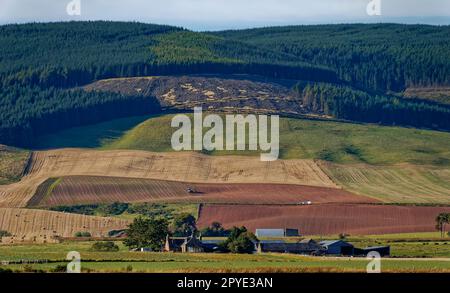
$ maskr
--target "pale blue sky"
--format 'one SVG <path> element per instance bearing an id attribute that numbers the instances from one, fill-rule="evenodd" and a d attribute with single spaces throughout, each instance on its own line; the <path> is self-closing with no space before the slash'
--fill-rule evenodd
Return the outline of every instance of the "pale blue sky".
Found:
<path id="1" fill-rule="evenodd" d="M 72 0 L 0 0 L 0 24 L 37 21 L 39 22 L 77 20 L 115 20 L 167 24 L 181 26 L 196 30 L 211 30 L 294 24 L 340 23 L 357 22 L 391 22 L 441 24 L 450 24 L 450 0 L 381 0 L 381 16 L 369 16 L 366 11 L 366 6 L 372 0 L 81 0 L 81 16 L 69 16 L 66 12 L 66 6 Z"/>

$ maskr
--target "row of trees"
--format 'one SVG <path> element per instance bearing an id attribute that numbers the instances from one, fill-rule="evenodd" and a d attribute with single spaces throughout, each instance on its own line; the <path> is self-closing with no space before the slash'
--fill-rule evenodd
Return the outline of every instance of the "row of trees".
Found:
<path id="1" fill-rule="evenodd" d="M 392 96 L 380 95 L 373 95 L 363 91 L 346 86 L 321 83 L 311 84 L 299 84 L 295 88 L 303 105 L 312 112 L 326 114 L 341 119 L 373 123 L 378 123 L 390 125 L 404 125 L 418 127 L 424 127 L 445 130 L 450 130 L 450 107 L 446 105 L 442 105 L 431 102 L 419 100 L 409 100 Z"/>

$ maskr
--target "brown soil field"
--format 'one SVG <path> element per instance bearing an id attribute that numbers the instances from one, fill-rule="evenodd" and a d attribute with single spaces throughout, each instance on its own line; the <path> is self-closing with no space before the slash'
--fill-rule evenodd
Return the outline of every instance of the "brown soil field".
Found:
<path id="1" fill-rule="evenodd" d="M 12 234 L 12 237 L 4 237 L 1 243 L 16 243 L 32 241 L 33 242 L 51 242 L 56 237 L 73 237 L 75 232 L 86 231 L 90 232 L 93 237 L 103 237 L 107 236 L 107 232 L 116 229 L 124 229 L 128 225 L 129 221 L 120 219 L 103 217 L 90 216 L 41 210 L 8 208 L 0 208 L 0 230 L 5 230 Z"/>
<path id="2" fill-rule="evenodd" d="M 296 206 L 218 205 L 205 205 L 201 207 L 198 228 L 208 227 L 214 220 L 222 223 L 225 227 L 240 226 L 246 226 L 249 230 L 254 232 L 258 228 L 298 228 L 301 235 L 335 235 L 341 233 L 356 235 L 401 233 L 428 232 L 435 231 L 435 217 L 442 212 L 450 212 L 450 207 L 429 207 L 407 206 L 374 205 L 366 204 L 358 205 L 352 204 L 320 204 L 308 206 Z"/>
<path id="3" fill-rule="evenodd" d="M 266 204 L 298 204 L 304 201 L 311 201 L 315 203 L 362 203 L 377 202 L 367 197 L 358 196 L 340 189 L 287 184 L 211 183 L 191 183 L 172 181 L 130 178 L 86 176 L 70 176 L 49 179 L 40 186 L 28 205 L 32 207 L 41 206 L 52 206 L 101 203 L 124 202 L 202 203 Z M 194 189 L 196 193 L 187 193 L 188 188 Z"/>
<path id="4" fill-rule="evenodd" d="M 260 113 L 306 114 L 308 112 L 301 106 L 301 100 L 290 90 L 290 85 L 286 86 L 279 83 L 269 82 L 253 76 L 231 76 L 227 78 L 211 76 L 182 76 L 178 77 L 166 76 L 159 76 L 123 78 L 106 79 L 98 81 L 83 87 L 86 91 L 97 91 L 114 92 L 132 96 L 138 95 L 150 98 L 156 98 L 163 108 L 191 110 L 198 105 L 209 111 L 227 112 Z"/>
<path id="5" fill-rule="evenodd" d="M 200 183 L 257 183 L 292 184 L 336 188 L 337 186 L 318 166 L 313 160 L 278 160 L 274 162 L 261 162 L 258 157 L 228 156 L 209 156 L 196 153 L 183 152 L 179 153 L 157 153 L 142 151 L 130 151 L 126 150 L 106 151 L 75 149 L 59 149 L 57 150 L 33 152 L 26 174 L 20 182 L 5 186 L 0 186 L 0 207 L 25 207 L 35 193 L 38 186 L 49 178 L 74 175 L 156 179 Z"/>

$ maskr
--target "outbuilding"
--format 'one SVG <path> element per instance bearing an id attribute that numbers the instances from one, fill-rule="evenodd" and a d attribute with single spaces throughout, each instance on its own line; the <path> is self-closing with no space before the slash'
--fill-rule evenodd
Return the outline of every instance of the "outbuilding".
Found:
<path id="1" fill-rule="evenodd" d="M 349 256 L 354 255 L 354 246 L 351 244 L 342 240 L 332 240 L 328 241 L 323 241 L 319 243 L 324 249 L 325 253 L 331 255 L 340 255 Z"/>
<path id="2" fill-rule="evenodd" d="M 256 237 L 261 238 L 266 238 L 295 237 L 299 236 L 299 232 L 298 229 L 286 228 L 280 228 L 278 229 L 256 229 L 255 234 Z"/>

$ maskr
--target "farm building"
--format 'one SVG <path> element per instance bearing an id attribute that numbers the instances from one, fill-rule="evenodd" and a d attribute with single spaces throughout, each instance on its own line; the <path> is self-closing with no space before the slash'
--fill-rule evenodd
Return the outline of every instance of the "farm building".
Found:
<path id="1" fill-rule="evenodd" d="M 290 229 L 287 228 L 283 229 L 256 229 L 255 235 L 259 238 L 270 237 L 294 237 L 299 236 L 299 232 L 298 229 Z"/>
<path id="2" fill-rule="evenodd" d="M 391 256 L 390 255 L 390 246 L 378 246 L 376 247 L 359 248 L 355 248 L 354 251 L 354 255 L 359 256 L 367 256 L 368 254 L 369 253 L 374 251 L 379 253 L 381 257 Z"/>
<path id="3" fill-rule="evenodd" d="M 223 249 L 220 244 L 225 240 L 220 239 L 218 240 L 201 240 L 202 246 L 204 250 L 204 252 L 224 252 L 224 249 Z"/>
<path id="4" fill-rule="evenodd" d="M 282 241 L 260 241 L 257 245 L 257 252 L 260 253 L 267 252 L 282 253 L 305 254 L 309 255 L 316 254 L 323 254 L 323 248 L 316 242 L 312 240 L 307 241 L 293 243 L 289 243 Z"/>
<path id="5" fill-rule="evenodd" d="M 164 251 L 169 252 L 182 252 L 195 253 L 204 252 L 204 248 L 201 241 L 196 238 L 195 236 L 183 237 L 171 237 L 167 236 L 164 248 Z"/>
<path id="6" fill-rule="evenodd" d="M 323 241 L 319 243 L 325 250 L 324 252 L 327 254 L 332 255 L 345 255 L 350 256 L 354 254 L 354 246 L 351 244 L 347 242 L 340 240 L 332 240 L 328 241 Z"/>

